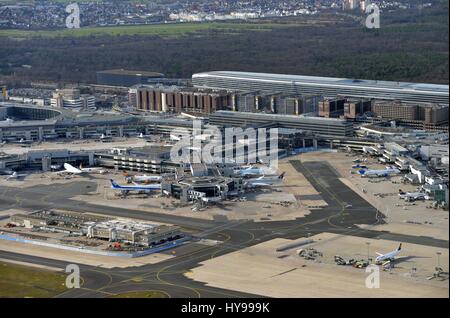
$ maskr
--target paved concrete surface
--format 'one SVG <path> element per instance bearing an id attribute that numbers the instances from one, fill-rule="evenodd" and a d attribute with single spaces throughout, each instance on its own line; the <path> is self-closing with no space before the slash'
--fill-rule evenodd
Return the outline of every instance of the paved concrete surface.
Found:
<path id="1" fill-rule="evenodd" d="M 431 237 L 427 235 L 418 236 L 413 233 L 400 233 L 376 230 L 376 226 L 385 224 L 385 215 L 346 185 L 340 179 L 340 175 L 326 162 L 302 162 L 296 158 L 287 160 L 296 171 L 300 172 L 314 188 L 314 195 L 320 195 L 320 199 L 326 202 L 326 206 L 312 209 L 310 213 L 298 217 L 294 220 L 285 220 L 261 222 L 249 221 L 230 221 L 226 219 L 210 220 L 173 215 L 168 211 L 162 213 L 123 207 L 113 207 L 73 200 L 75 196 L 88 195 L 97 191 L 96 179 L 79 178 L 58 183 L 35 186 L 28 188 L 10 183 L 0 183 L 0 209 L 18 209 L 30 211 L 42 208 L 56 208 L 84 212 L 90 212 L 174 224 L 187 228 L 206 239 L 223 242 L 215 245 L 199 244 L 195 243 L 184 245 L 166 253 L 171 254 L 174 250 L 177 256 L 155 264 L 125 268 L 103 269 L 95 266 L 81 265 L 82 273 L 85 282 L 81 290 L 69 290 L 60 297 L 104 297 L 117 292 L 149 289 L 162 290 L 172 297 L 241 297 L 250 296 L 255 294 L 207 286 L 203 283 L 194 281 L 189 276 L 190 271 L 206 260 L 230 253 L 277 238 L 290 239 L 312 236 L 326 232 L 357 238 L 392 241 L 393 246 L 400 242 L 448 249 L 448 240 Z M 0 257 L 4 258 L 65 268 L 67 260 L 55 260 L 29 255 L 0 251 Z M 346 204 L 351 204 L 353 208 L 346 208 Z M 231 279 L 235 274 L 229 272 Z M 251 266 L 261 265 L 256 263 Z"/>

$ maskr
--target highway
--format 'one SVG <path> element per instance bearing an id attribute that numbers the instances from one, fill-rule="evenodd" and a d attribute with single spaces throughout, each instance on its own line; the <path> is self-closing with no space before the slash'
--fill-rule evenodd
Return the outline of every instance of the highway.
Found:
<path id="1" fill-rule="evenodd" d="M 202 261 L 279 237 L 293 239 L 310 236 L 325 232 L 379 239 L 383 239 L 448 248 L 448 241 L 425 237 L 392 233 L 373 230 L 371 226 L 384 223 L 384 215 L 339 180 L 338 176 L 333 168 L 324 162 L 310 162 L 290 161 L 296 170 L 304 174 L 328 205 L 324 208 L 314 209 L 307 216 L 291 221 L 278 221 L 256 222 L 249 220 L 221 222 L 184 217 L 90 204 L 70 199 L 77 195 L 92 192 L 96 186 L 92 181 L 75 181 L 64 185 L 58 184 L 21 189 L 0 186 L 0 209 L 21 208 L 31 210 L 46 208 L 56 208 L 84 212 L 89 212 L 175 224 L 192 229 L 197 232 L 199 237 L 217 240 L 224 243 L 212 246 L 208 246 L 193 242 L 176 248 L 176 257 L 155 264 L 123 269 L 109 269 L 80 265 L 83 281 L 82 288 L 69 290 L 57 297 L 106 297 L 119 293 L 143 290 L 156 290 L 164 292 L 170 297 L 224 297 L 228 298 L 241 297 L 258 297 L 258 295 L 251 295 L 239 292 L 210 287 L 188 278 L 191 269 L 199 266 Z M 66 262 L 0 251 L 0 258 L 9 259 L 61 268 L 65 268 Z M 355 224 L 368 226 L 363 229 Z"/>

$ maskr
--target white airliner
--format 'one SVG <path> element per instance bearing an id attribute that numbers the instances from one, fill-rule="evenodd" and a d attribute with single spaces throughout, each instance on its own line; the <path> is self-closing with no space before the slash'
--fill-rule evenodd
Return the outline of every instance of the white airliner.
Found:
<path id="1" fill-rule="evenodd" d="M 399 196 L 400 198 L 405 200 L 406 201 L 426 200 L 430 199 L 429 198 L 429 196 L 424 193 L 420 192 L 408 192 L 406 193 L 400 193 Z"/>
<path id="2" fill-rule="evenodd" d="M 263 176 L 256 178 L 246 180 L 244 184 L 245 187 L 250 188 L 254 188 L 272 186 L 281 183 L 281 182 L 284 178 L 285 173 L 284 171 L 281 175 L 277 176 Z"/>
<path id="3" fill-rule="evenodd" d="M 26 177 L 27 176 L 29 175 L 25 174 L 17 174 L 17 172 L 13 172 L 13 173 L 9 175 L 5 178 L 7 181 L 14 180 L 18 180 Z"/>
<path id="4" fill-rule="evenodd" d="M 261 167 L 261 168 L 254 166 L 247 166 L 249 167 L 244 167 L 238 170 L 237 174 L 238 174 L 243 177 L 256 176 L 271 176 L 275 174 L 275 173 L 276 172 L 269 167 Z"/>
<path id="5" fill-rule="evenodd" d="M 21 140 L 10 141 L 10 143 L 17 144 L 26 145 L 31 144 L 34 142 L 31 140 L 27 140 L 23 138 L 19 139 Z"/>
<path id="6" fill-rule="evenodd" d="M 397 249 L 385 254 L 382 254 L 377 252 L 376 254 L 378 255 L 375 260 L 376 263 L 381 263 L 385 261 L 392 261 L 401 251 L 402 245 L 401 242 L 399 246 Z"/>
<path id="7" fill-rule="evenodd" d="M 125 172 L 123 173 L 127 181 L 131 181 L 139 183 L 145 183 L 158 182 L 162 180 L 162 176 L 154 175 L 134 175 L 129 175 L 127 171 L 123 171 Z"/>
<path id="8" fill-rule="evenodd" d="M 138 138 L 146 140 L 149 140 L 153 137 L 150 135 L 144 135 L 144 133 L 140 133 L 138 137 Z"/>
<path id="9" fill-rule="evenodd" d="M 174 134 L 170 134 L 170 140 L 173 141 L 180 141 L 181 139 L 180 137 Z"/>
<path id="10" fill-rule="evenodd" d="M 362 178 L 363 177 L 387 177 L 393 175 L 399 174 L 400 172 L 400 170 L 395 168 L 386 168 L 388 169 L 380 170 L 370 170 L 362 169 L 358 171 Z"/>
<path id="11" fill-rule="evenodd" d="M 64 163 L 64 168 L 65 170 L 57 172 L 59 174 L 63 173 L 67 173 L 77 175 L 83 174 L 98 173 L 102 174 L 106 172 L 104 169 L 98 167 L 84 168 L 80 165 L 80 168 L 76 168 L 68 163 Z"/>
<path id="12" fill-rule="evenodd" d="M 101 134 L 100 139 L 99 137 L 100 141 L 104 142 L 108 141 L 112 141 L 113 137 L 109 135 Z"/>
<path id="13" fill-rule="evenodd" d="M 130 191 L 147 192 L 156 191 L 161 190 L 161 184 L 157 184 L 141 185 L 129 185 L 123 186 L 118 184 L 113 180 L 111 178 L 111 188 L 114 190 L 118 190 L 126 193 Z"/>

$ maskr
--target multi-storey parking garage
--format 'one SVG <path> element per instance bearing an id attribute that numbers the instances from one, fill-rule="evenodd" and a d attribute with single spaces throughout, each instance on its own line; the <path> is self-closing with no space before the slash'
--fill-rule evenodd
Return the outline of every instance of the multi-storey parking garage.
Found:
<path id="1" fill-rule="evenodd" d="M 331 118 L 306 117 L 302 117 L 290 115 L 267 114 L 257 113 L 252 113 L 225 111 L 218 111 L 210 116 L 210 124 L 225 127 L 241 127 L 246 124 L 260 124 L 258 125 L 269 123 L 278 125 L 278 127 L 304 130 L 304 131 L 308 131 L 326 136 L 334 136 L 349 137 L 353 136 L 354 130 L 352 123 L 344 120 Z"/>
<path id="2" fill-rule="evenodd" d="M 280 92 L 292 94 L 318 94 L 328 97 L 333 98 L 339 95 L 350 97 L 398 100 L 405 102 L 424 102 L 444 104 L 448 104 L 449 96 L 449 85 L 441 85 L 418 83 L 397 82 L 338 78 L 292 75 L 242 72 L 217 71 L 215 72 L 209 72 L 193 74 L 192 79 L 193 85 L 198 88 L 222 89 L 242 91 L 255 91 Z"/>

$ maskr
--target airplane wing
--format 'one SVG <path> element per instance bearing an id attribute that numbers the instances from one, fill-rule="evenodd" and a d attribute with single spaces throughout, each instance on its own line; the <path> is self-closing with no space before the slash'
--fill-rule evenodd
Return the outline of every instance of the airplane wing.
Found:
<path id="1" fill-rule="evenodd" d="M 383 261 L 382 266 L 384 266 L 391 263 L 391 260 L 388 260 L 384 262 Z"/>
<path id="2" fill-rule="evenodd" d="M 375 253 L 379 256 L 382 256 L 385 255 L 378 252 Z"/>
<path id="3" fill-rule="evenodd" d="M 251 185 L 249 186 L 258 187 L 270 186 L 270 184 L 261 182 L 260 182 L 253 182 L 249 184 Z"/>

